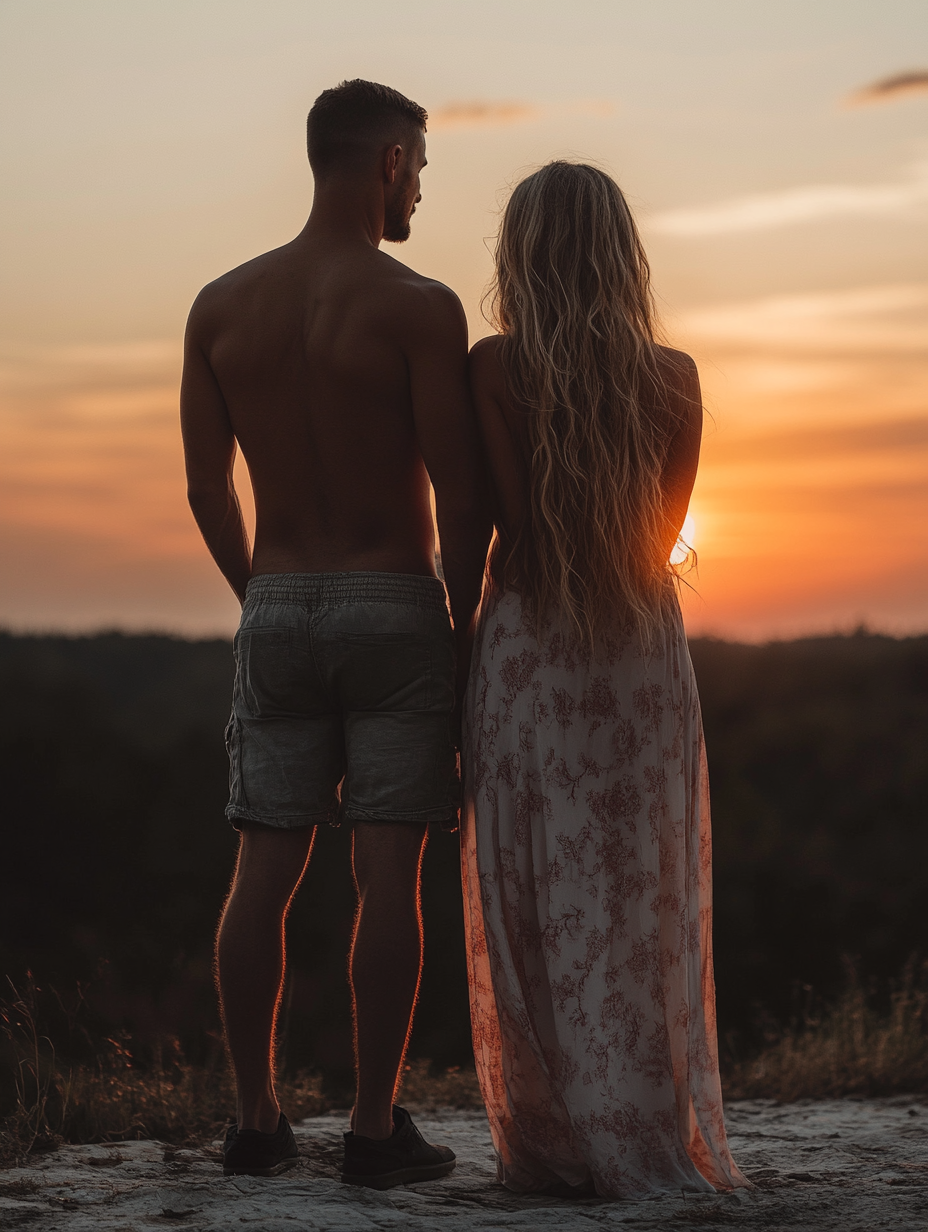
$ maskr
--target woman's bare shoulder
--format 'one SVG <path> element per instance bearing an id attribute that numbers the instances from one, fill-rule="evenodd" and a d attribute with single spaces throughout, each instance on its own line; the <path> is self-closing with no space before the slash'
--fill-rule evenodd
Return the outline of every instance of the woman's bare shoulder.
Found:
<path id="1" fill-rule="evenodd" d="M 675 376 L 680 381 L 688 382 L 698 375 L 695 362 L 690 355 L 683 351 L 662 345 L 656 345 L 655 350 L 657 359 L 664 373 L 671 379 Z"/>
<path id="2" fill-rule="evenodd" d="M 469 355 L 469 367 L 472 381 L 481 388 L 498 395 L 505 386 L 505 376 L 500 357 L 501 335 L 496 334 L 478 340 L 471 348 Z"/>
<path id="3" fill-rule="evenodd" d="M 698 372 L 695 361 L 685 352 L 664 346 L 657 346 L 656 351 L 658 363 L 665 386 L 671 395 L 671 406 L 675 416 L 678 420 L 692 428 L 701 425 L 703 408 Z"/>
<path id="4" fill-rule="evenodd" d="M 470 354 L 472 358 L 478 357 L 484 359 L 496 353 L 502 340 L 502 335 L 497 333 L 485 336 L 475 341 L 470 349 Z"/>

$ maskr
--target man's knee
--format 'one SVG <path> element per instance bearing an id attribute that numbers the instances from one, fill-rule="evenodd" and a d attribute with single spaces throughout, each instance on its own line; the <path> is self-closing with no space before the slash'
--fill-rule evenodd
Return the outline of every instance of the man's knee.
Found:
<path id="1" fill-rule="evenodd" d="M 240 848 L 233 886 L 236 892 L 287 901 L 302 877 L 310 855 L 315 835 L 314 826 L 286 830 L 255 824 L 247 824 L 242 827 Z"/>
<path id="2" fill-rule="evenodd" d="M 422 856 L 427 840 L 427 825 L 419 823 L 370 822 L 356 822 L 353 834 L 353 863 L 356 882 L 360 893 L 393 891 L 398 894 L 417 888 Z"/>

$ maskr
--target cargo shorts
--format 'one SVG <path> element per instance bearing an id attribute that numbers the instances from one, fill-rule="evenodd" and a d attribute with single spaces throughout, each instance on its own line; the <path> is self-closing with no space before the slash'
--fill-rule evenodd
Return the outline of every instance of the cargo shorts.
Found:
<path id="1" fill-rule="evenodd" d="M 238 829 L 243 821 L 288 829 L 336 821 L 454 822 L 460 805 L 460 782 L 451 725 L 454 696 L 455 650 L 443 584 L 434 577 L 386 573 L 261 574 L 249 580 L 240 625 L 234 639 L 235 675 L 232 715 L 225 734 L 230 763 L 230 800 L 225 814 Z"/>

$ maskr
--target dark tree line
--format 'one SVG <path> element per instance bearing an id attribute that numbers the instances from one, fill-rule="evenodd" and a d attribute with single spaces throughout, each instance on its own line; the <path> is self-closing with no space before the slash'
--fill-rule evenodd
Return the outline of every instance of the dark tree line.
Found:
<path id="1" fill-rule="evenodd" d="M 27 969 L 62 989 L 90 979 L 92 1006 L 101 1024 L 128 1028 L 139 1038 L 177 1037 L 192 1060 L 215 1048 L 217 1023 L 211 981 L 212 936 L 235 858 L 236 836 L 223 817 L 227 773 L 222 733 L 229 705 L 231 658 L 229 643 L 115 634 L 84 638 L 0 636 L 0 775 L 5 823 L 0 875 L 0 969 L 19 981 Z M 761 1011 L 783 1022 L 803 984 L 826 996 L 840 987 L 849 957 L 865 979 L 895 974 L 912 952 L 928 953 L 928 637 L 896 639 L 864 633 L 755 646 L 696 639 L 691 646 L 703 703 L 713 793 L 717 974 L 721 1031 L 747 1039 Z M 284 1049 L 288 1066 L 325 1066 L 336 1078 L 350 1069 L 350 1027 L 345 965 L 353 908 L 347 829 L 321 830 L 313 862 L 290 918 L 290 976 L 284 1006 Z M 441 1065 L 468 1063 L 469 1048 L 457 836 L 436 832 L 430 840 L 425 873 L 426 968 L 412 1051 Z"/>
<path id="2" fill-rule="evenodd" d="M 782 1021 L 796 1001 L 796 988 L 806 984 L 825 997 L 841 987 L 850 961 L 865 982 L 897 974 L 911 954 L 928 955 L 928 636 L 897 639 L 861 632 L 850 636 L 820 637 L 754 647 L 699 639 L 690 644 L 703 704 L 713 799 L 717 976 L 721 1024 L 744 1029 L 761 1005 Z"/>

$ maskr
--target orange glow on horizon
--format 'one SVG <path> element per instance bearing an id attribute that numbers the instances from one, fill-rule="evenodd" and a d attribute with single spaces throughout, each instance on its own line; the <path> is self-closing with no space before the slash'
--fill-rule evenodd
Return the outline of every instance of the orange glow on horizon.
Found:
<path id="1" fill-rule="evenodd" d="M 833 355 L 798 368 L 793 358 L 742 351 L 702 358 L 703 385 L 710 412 L 693 502 L 672 560 L 683 561 L 694 547 L 699 561 L 683 600 L 690 630 L 750 638 L 870 623 L 890 629 L 924 629 L 926 622 L 928 421 L 919 408 L 927 364 L 909 355 L 853 359 L 854 384 Z M 20 549 L 10 562 L 23 603 L 3 614 L 15 626 L 40 623 L 27 607 L 30 591 L 43 604 L 54 585 L 110 588 L 124 607 L 129 584 L 140 586 L 138 608 L 161 616 L 122 618 L 129 625 L 162 625 L 189 632 L 232 631 L 238 610 L 208 557 L 186 505 L 176 406 L 179 360 L 176 347 L 151 344 L 84 353 L 78 350 L 8 355 L 0 376 L 4 408 L 0 520 Z M 58 606 L 48 624 L 79 628 L 94 624 L 80 604 Z M 246 520 L 253 527 L 253 507 L 244 460 L 239 456 L 235 471 Z"/>

